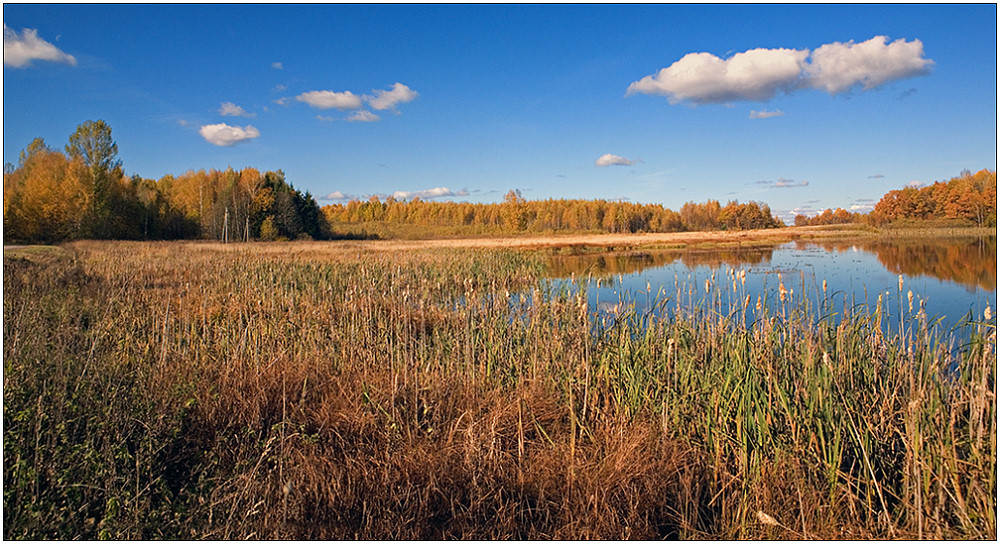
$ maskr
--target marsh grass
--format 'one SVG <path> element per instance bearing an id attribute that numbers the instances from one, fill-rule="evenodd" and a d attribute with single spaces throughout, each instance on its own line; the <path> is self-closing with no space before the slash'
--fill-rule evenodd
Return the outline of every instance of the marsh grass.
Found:
<path id="1" fill-rule="evenodd" d="M 290 254 L 272 249 L 283 246 L 81 242 L 65 247 L 74 258 L 42 262 L 4 258 L 4 538 L 575 538 L 993 538 L 996 533 L 996 317 L 966 323 L 967 337 L 955 350 L 954 337 L 920 312 L 897 307 L 898 323 L 886 329 L 884 309 L 852 304 L 786 279 L 787 295 L 748 300 L 736 272 L 671 292 L 618 293 L 614 313 L 594 314 L 588 306 L 586 277 L 567 284 L 544 279 L 544 255 L 496 250 L 371 251 L 363 246 L 317 244 Z"/>

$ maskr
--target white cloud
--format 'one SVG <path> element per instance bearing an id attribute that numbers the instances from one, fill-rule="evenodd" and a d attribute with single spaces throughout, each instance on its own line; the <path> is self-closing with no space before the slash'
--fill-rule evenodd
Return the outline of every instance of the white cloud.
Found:
<path id="1" fill-rule="evenodd" d="M 853 42 L 825 44 L 812 51 L 805 49 L 754 49 L 723 59 L 709 53 L 689 53 L 666 68 L 630 84 L 626 96 L 638 93 L 664 95 L 672 105 L 685 100 L 698 104 L 722 103 L 734 101 L 768 101 L 780 92 L 791 92 L 806 88 L 816 88 L 835 94 L 847 91 L 857 85 L 868 91 L 888 82 L 924 74 L 934 62 L 923 57 L 923 46 L 920 40 L 907 41 L 900 39 L 888 44 L 886 36 L 876 36 L 870 40 L 857 44 Z"/>
<path id="2" fill-rule="evenodd" d="M 412 191 L 394 191 L 391 196 L 396 200 L 410 200 L 413 198 L 418 197 L 423 200 L 430 199 L 457 196 L 468 196 L 469 192 L 464 189 L 456 192 L 451 190 L 446 187 L 439 187 L 428 190 Z"/>
<path id="3" fill-rule="evenodd" d="M 846 91 L 860 84 L 864 90 L 869 90 L 880 86 L 887 82 L 925 74 L 930 66 L 934 64 L 932 60 L 923 58 L 923 46 L 921 40 L 914 40 L 910 42 L 900 39 L 887 44 L 887 36 L 876 36 L 869 40 L 858 44 L 852 41 L 845 43 L 836 42 L 821 46 L 812 52 L 806 71 L 809 85 L 834 94 Z"/>
<path id="4" fill-rule="evenodd" d="M 225 102 L 220 105 L 219 114 L 225 116 L 255 117 L 255 114 L 247 113 L 242 107 L 238 106 L 231 102 Z"/>
<path id="5" fill-rule="evenodd" d="M 874 204 L 869 203 L 867 204 L 854 204 L 849 207 L 848 211 L 855 213 L 866 213 L 872 211 L 874 208 Z"/>
<path id="6" fill-rule="evenodd" d="M 920 188 L 924 186 L 924 183 L 920 181 L 914 180 L 906 184 L 906 187 L 913 188 Z"/>
<path id="7" fill-rule="evenodd" d="M 344 201 L 357 200 L 357 196 L 352 194 L 346 194 L 340 191 L 334 191 L 324 196 L 319 198 L 319 200 Z"/>
<path id="8" fill-rule="evenodd" d="M 261 136 L 259 130 L 254 127 L 249 125 L 245 127 L 232 126 L 222 123 L 219 124 L 207 125 L 201 127 L 199 132 L 205 140 L 214 145 L 221 146 L 231 146 L 235 144 Z"/>
<path id="9" fill-rule="evenodd" d="M 780 110 L 770 111 L 765 110 L 759 111 L 755 110 L 751 110 L 749 117 L 751 119 L 762 119 L 783 116 L 786 114 Z"/>
<path id="10" fill-rule="evenodd" d="M 309 91 L 296 96 L 296 100 L 303 102 L 313 107 L 320 109 L 329 109 L 334 108 L 342 110 L 355 109 L 360 109 L 362 106 L 362 98 L 348 91 L 338 92 L 324 90 L 320 91 Z"/>
<path id="11" fill-rule="evenodd" d="M 767 101 L 781 91 L 790 91 L 797 85 L 809 50 L 779 49 L 754 49 L 742 53 L 738 53 L 725 60 L 709 53 L 690 53 L 654 75 L 647 76 L 629 86 L 627 95 L 638 93 L 666 95 L 672 105 L 686 99 L 697 104 L 720 103 L 738 100 Z"/>
<path id="12" fill-rule="evenodd" d="M 3 33 L 4 66 L 19 68 L 26 68 L 35 60 L 40 60 L 70 64 L 75 66 L 77 62 L 74 56 L 65 53 L 50 43 L 39 37 L 36 29 L 23 29 L 21 35 L 3 24 Z"/>
<path id="13" fill-rule="evenodd" d="M 347 117 L 347 121 L 352 122 L 374 122 L 380 120 L 379 116 L 370 112 L 366 110 L 361 110 L 354 113 Z"/>
<path id="14" fill-rule="evenodd" d="M 274 62 L 271 64 L 272 68 L 279 70 L 283 70 L 283 64 L 280 62 Z"/>
<path id="15" fill-rule="evenodd" d="M 809 181 L 805 180 L 798 182 L 794 180 L 780 177 L 776 181 L 770 180 L 762 180 L 754 181 L 755 184 L 764 185 L 776 188 L 787 188 L 804 187 L 809 185 Z"/>
<path id="16" fill-rule="evenodd" d="M 640 161 L 635 160 L 631 160 L 609 153 L 603 155 L 596 160 L 594 164 L 598 167 L 604 167 L 614 165 L 630 166 L 635 164 Z"/>
<path id="17" fill-rule="evenodd" d="M 376 110 L 380 110 L 394 109 L 397 104 L 411 102 L 420 94 L 403 84 L 397 82 L 392 86 L 391 90 L 373 90 L 373 95 L 364 97 L 367 99 L 369 106 Z"/>
<path id="18" fill-rule="evenodd" d="M 331 116 L 316 115 L 316 119 L 320 121 L 327 122 L 333 122 L 337 120 L 337 119 Z"/>
<path id="19" fill-rule="evenodd" d="M 869 176 L 868 175 L 868 179 L 881 179 L 886 177 L 882 174 L 874 174 Z"/>

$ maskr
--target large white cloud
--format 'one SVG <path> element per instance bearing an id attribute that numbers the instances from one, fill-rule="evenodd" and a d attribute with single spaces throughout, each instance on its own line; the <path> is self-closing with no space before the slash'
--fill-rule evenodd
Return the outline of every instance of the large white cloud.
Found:
<path id="1" fill-rule="evenodd" d="M 637 160 L 632 160 L 609 153 L 601 156 L 595 162 L 595 166 L 600 167 L 604 167 L 614 165 L 630 166 L 636 164 Z"/>
<path id="2" fill-rule="evenodd" d="M 218 124 L 201 126 L 199 132 L 204 139 L 213 145 L 222 146 L 231 146 L 241 142 L 256 138 L 260 136 L 259 130 L 254 127 L 249 125 L 245 127 L 232 126 L 222 123 Z"/>
<path id="3" fill-rule="evenodd" d="M 42 60 L 76 65 L 77 61 L 73 56 L 63 52 L 52 44 L 39 37 L 36 29 L 24 29 L 20 34 L 3 24 L 3 33 L 4 65 L 17 68 L 24 68 L 30 66 L 33 60 Z"/>
<path id="4" fill-rule="evenodd" d="M 337 92 L 326 90 L 320 90 L 306 92 L 296 96 L 296 100 L 303 102 L 313 107 L 320 109 L 329 109 L 334 108 L 342 110 L 359 109 L 362 107 L 362 97 L 354 94 L 349 91 Z"/>
<path id="5" fill-rule="evenodd" d="M 811 52 L 807 49 L 754 49 L 723 59 L 709 53 L 689 53 L 666 68 L 630 84 L 626 95 L 638 93 L 665 95 L 672 105 L 685 100 L 697 104 L 722 103 L 736 101 L 768 101 L 780 92 L 791 92 L 806 88 L 822 89 L 832 94 L 844 92 L 859 84 L 866 91 L 892 81 L 925 74 L 934 61 L 923 57 L 923 46 L 920 40 L 907 41 L 902 39 L 887 44 L 888 37 L 877 36 L 862 43 L 835 43 L 823 45 Z"/>
<path id="6" fill-rule="evenodd" d="M 725 60 L 708 53 L 690 53 L 654 75 L 647 76 L 629 86 L 627 95 L 638 93 L 666 95 L 671 104 L 686 100 L 699 104 L 728 102 L 738 100 L 766 101 L 782 90 L 791 90 L 797 85 L 808 55 L 808 50 L 780 49 L 754 49 L 742 53 L 738 53 Z"/>
<path id="7" fill-rule="evenodd" d="M 420 94 L 403 84 L 396 82 L 389 91 L 380 89 L 373 90 L 373 95 L 366 96 L 369 106 L 376 110 L 385 110 L 395 108 L 397 104 L 411 102 Z"/>
<path id="8" fill-rule="evenodd" d="M 846 91 L 857 85 L 861 85 L 864 90 L 870 90 L 890 81 L 925 74 L 934 61 L 923 57 L 923 43 L 919 40 L 907 41 L 900 39 L 887 44 L 887 36 L 876 36 L 870 40 L 857 44 L 852 41 L 845 43 L 836 42 L 821 46 L 812 52 L 806 71 L 809 85 L 834 94 Z"/>

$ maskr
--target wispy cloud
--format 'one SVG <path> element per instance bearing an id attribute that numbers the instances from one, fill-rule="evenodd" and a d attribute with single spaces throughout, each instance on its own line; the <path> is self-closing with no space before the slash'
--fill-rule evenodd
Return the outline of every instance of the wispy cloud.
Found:
<path id="1" fill-rule="evenodd" d="M 3 33 L 4 66 L 23 68 L 30 66 L 33 61 L 38 60 L 69 64 L 75 66 L 77 62 L 74 56 L 67 54 L 50 43 L 39 37 L 36 29 L 23 29 L 21 34 L 3 24 Z"/>
<path id="2" fill-rule="evenodd" d="M 440 198 L 460 196 L 469 196 L 468 190 L 464 189 L 457 191 L 453 191 L 446 187 L 437 187 L 432 189 L 415 191 L 395 191 L 390 195 L 396 200 L 410 200 L 416 197 L 425 200 Z"/>
<path id="3" fill-rule="evenodd" d="M 380 89 L 374 90 L 372 95 L 365 95 L 369 106 L 376 110 L 396 109 L 397 104 L 411 102 L 417 98 L 420 94 L 403 84 L 396 82 L 389 91 Z"/>
<path id="4" fill-rule="evenodd" d="M 249 113 L 239 106 L 238 106 L 232 102 L 225 102 L 220 105 L 219 114 L 224 116 L 245 117 L 255 117 L 257 114 Z"/>
<path id="5" fill-rule="evenodd" d="M 316 114 L 316 119 L 323 122 L 335 122 L 337 119 L 331 116 L 317 115 Z"/>
<path id="6" fill-rule="evenodd" d="M 666 68 L 630 84 L 625 96 L 638 93 L 664 95 L 672 105 L 685 100 L 695 104 L 723 103 L 737 101 L 767 101 L 781 92 L 789 93 L 806 88 L 820 89 L 832 94 L 842 93 L 860 85 L 863 90 L 870 90 L 892 81 L 926 74 L 934 62 L 924 57 L 923 46 L 920 40 L 907 41 L 902 39 L 887 43 L 887 36 L 876 36 L 862 43 L 838 42 L 823 45 L 812 51 L 805 49 L 752 49 L 724 59 L 709 53 L 689 53 Z"/>
<path id="7" fill-rule="evenodd" d="M 283 70 L 283 64 L 280 62 L 271 62 L 271 67 L 278 70 Z"/>
<path id="8" fill-rule="evenodd" d="M 751 119 L 763 119 L 775 117 L 784 116 L 785 114 L 782 110 L 769 111 L 765 110 L 759 111 L 755 110 L 751 110 L 749 117 Z"/>
<path id="9" fill-rule="evenodd" d="M 204 139 L 213 145 L 222 146 L 231 146 L 235 144 L 256 138 L 260 136 L 259 130 L 254 127 L 249 125 L 245 127 L 232 126 L 222 123 L 218 124 L 201 126 L 199 132 Z"/>
<path id="10" fill-rule="evenodd" d="M 375 122 L 380 120 L 379 116 L 370 112 L 366 110 L 360 110 L 347 117 L 347 121 L 352 122 Z"/>
<path id="11" fill-rule="evenodd" d="M 760 180 L 753 182 L 756 184 L 768 186 L 774 188 L 789 188 L 804 187 L 810 185 L 807 180 L 798 181 L 791 179 L 780 177 L 776 180 Z"/>
<path id="12" fill-rule="evenodd" d="M 867 176 L 867 179 L 882 179 L 886 177 L 882 174 L 875 174 Z"/>
<path id="13" fill-rule="evenodd" d="M 319 109 L 329 109 L 334 108 L 342 110 L 359 109 L 362 107 L 362 97 L 354 94 L 349 91 L 338 92 L 326 90 L 319 90 L 302 93 L 294 98 L 299 101 Z"/>
<path id="14" fill-rule="evenodd" d="M 598 167 L 604 167 L 613 165 L 628 166 L 635 165 L 640 160 L 631 160 L 623 157 L 608 153 L 603 155 L 596 160 L 594 164 Z"/>

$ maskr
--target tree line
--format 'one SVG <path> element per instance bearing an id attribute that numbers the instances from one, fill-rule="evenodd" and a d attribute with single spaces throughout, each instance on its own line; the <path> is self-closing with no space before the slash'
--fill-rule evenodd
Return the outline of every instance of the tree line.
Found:
<path id="1" fill-rule="evenodd" d="M 405 202 L 388 196 L 384 201 L 374 196 L 367 201 L 353 200 L 346 203 L 323 206 L 322 210 L 331 224 L 389 223 L 429 228 L 450 227 L 483 234 L 507 234 L 525 232 L 585 231 L 615 233 L 663 232 L 702 230 L 773 228 L 785 225 L 772 214 L 768 205 L 755 202 L 741 203 L 733 201 L 724 206 L 714 199 L 703 203 L 687 202 L 678 213 L 659 204 L 644 204 L 622 201 L 567 199 L 525 200 L 518 190 L 510 190 L 501 203 L 429 202 L 416 198 Z"/>
<path id="2" fill-rule="evenodd" d="M 335 228 L 343 235 L 359 225 L 400 225 L 424 232 L 449 232 L 457 234 L 513 234 L 527 232 L 584 232 L 629 233 L 759 229 L 785 226 L 764 203 L 687 202 L 677 212 L 658 204 L 643 204 L 624 201 L 569 199 L 525 200 L 518 190 L 509 191 L 501 203 L 488 203 L 408 201 L 376 197 L 320 207 L 310 193 L 295 189 L 280 170 L 262 173 L 253 168 L 193 171 L 156 180 L 125 174 L 110 128 L 104 121 L 87 121 L 77 128 L 62 151 L 51 148 L 39 137 L 20 153 L 17 165 L 5 164 L 3 203 L 4 234 L 7 240 L 48 243 L 78 239 L 165 239 L 266 240 L 331 239 Z M 982 227 L 996 227 L 996 171 L 983 170 L 974 174 L 966 171 L 951 180 L 920 188 L 909 187 L 887 193 L 868 215 L 829 209 L 813 217 L 797 215 L 795 226 L 859 223 L 882 226 L 896 222 L 942 219 Z"/>
<path id="3" fill-rule="evenodd" d="M 996 172 L 985 169 L 973 174 L 967 170 L 947 182 L 939 181 L 927 187 L 907 187 L 886 193 L 868 214 L 853 213 L 840 208 L 834 210 L 828 209 L 813 217 L 797 215 L 794 222 L 796 226 L 808 226 L 859 223 L 881 226 L 904 222 L 938 221 L 943 220 L 957 224 L 981 227 L 996 227 L 997 209 L 996 191 L 997 185 Z"/>
<path id="4" fill-rule="evenodd" d="M 332 237 L 330 228 L 312 195 L 297 190 L 286 181 L 282 171 L 261 173 L 254 169 L 189 172 L 178 176 L 168 175 L 158 180 L 125 175 L 110 128 L 104 121 L 87 121 L 79 126 L 69 139 L 64 152 L 49 147 L 42 138 L 37 138 L 20 153 L 17 166 L 5 164 L 3 195 L 4 239 L 29 242 L 55 242 L 78 239 L 196 239 L 236 240 L 325 239 Z"/>

